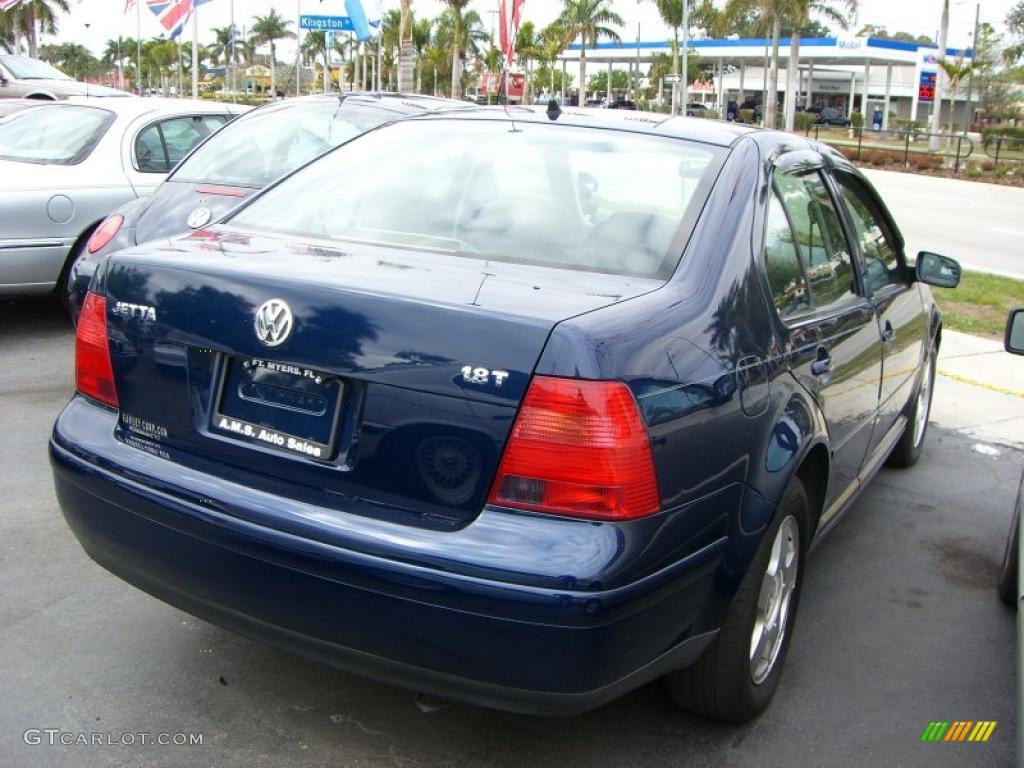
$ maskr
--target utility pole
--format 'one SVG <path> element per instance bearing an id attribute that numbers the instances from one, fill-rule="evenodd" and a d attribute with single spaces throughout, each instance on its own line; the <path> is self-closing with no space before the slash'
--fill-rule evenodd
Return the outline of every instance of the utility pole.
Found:
<path id="1" fill-rule="evenodd" d="M 86 98 L 89 94 L 89 90 L 88 73 L 86 72 L 83 78 L 85 82 L 85 86 Z M 87 22 L 84 25 L 86 32 L 86 44 L 88 44 L 89 31 L 91 24 Z"/>
<path id="2" fill-rule="evenodd" d="M 199 68 L 198 11 L 196 7 L 193 7 L 192 20 L 192 32 L 191 81 L 192 99 L 199 99 L 199 94 L 198 84 L 199 82 Z"/>
<path id="3" fill-rule="evenodd" d="M 230 83 L 231 81 L 232 98 L 237 100 L 237 56 L 235 44 L 234 0 L 230 0 L 230 35 L 229 42 L 230 50 L 229 65 L 231 74 Z"/>
<path id="4" fill-rule="evenodd" d="M 141 36 L 141 2 L 136 2 L 137 40 L 136 80 L 137 90 L 137 96 L 143 96 L 141 63 L 141 49 L 142 45 Z"/>
<path id="5" fill-rule="evenodd" d="M 301 0 L 296 0 L 297 4 L 297 16 L 296 23 L 297 27 L 296 34 L 296 56 L 295 60 L 296 82 L 296 97 L 301 96 Z"/>
<path id="6" fill-rule="evenodd" d="M 938 37 L 937 71 L 930 132 L 931 136 L 929 140 L 929 151 L 936 152 L 940 149 L 940 140 L 938 135 L 941 131 L 941 108 L 943 96 L 944 72 L 941 65 L 945 58 L 947 43 L 949 19 L 949 0 L 942 0 L 942 11 L 940 27 Z"/>
<path id="7" fill-rule="evenodd" d="M 672 115 L 680 115 L 680 101 L 676 96 L 681 90 L 681 99 L 684 106 L 688 101 L 688 70 L 689 14 L 688 8 L 689 0 L 683 0 L 683 13 L 682 20 L 683 26 L 681 83 L 677 83 L 673 84 L 673 94 Z M 682 111 L 685 113 L 685 106 Z"/>
<path id="8" fill-rule="evenodd" d="M 980 25 L 980 3 L 977 3 L 972 44 L 972 55 L 971 62 L 972 66 L 968 80 L 968 87 L 965 105 L 965 123 L 964 130 L 965 136 L 969 131 L 973 121 L 974 109 L 972 105 L 974 77 L 974 67 L 977 61 L 978 51 L 978 41 Z"/>
<path id="9" fill-rule="evenodd" d="M 640 59 L 641 55 L 640 44 L 641 46 L 641 25 L 638 17 L 637 28 L 636 63 L 636 67 L 633 82 L 632 81 L 634 103 L 639 104 Z M 638 7 L 641 0 L 637 0 Z"/>

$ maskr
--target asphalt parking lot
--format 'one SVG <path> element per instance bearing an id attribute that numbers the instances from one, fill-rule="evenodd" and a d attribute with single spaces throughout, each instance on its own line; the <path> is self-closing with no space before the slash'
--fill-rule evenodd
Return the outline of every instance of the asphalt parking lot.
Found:
<path id="1" fill-rule="evenodd" d="M 553 720 L 511 715 L 460 705 L 424 715 L 410 693 L 306 662 L 210 626 L 129 587 L 88 560 L 64 523 L 53 495 L 45 448 L 51 424 L 72 391 L 73 336 L 60 310 L 49 300 L 0 300 L 0 400 L 2 404 L 0 552 L 0 729 L 0 766 L 452 766 L 992 766 L 1012 764 L 1015 747 L 1015 621 L 998 600 L 994 587 L 1024 454 L 1001 446 L 978 451 L 976 438 L 933 427 L 920 465 L 908 471 L 884 470 L 811 558 L 795 636 L 780 690 L 771 708 L 754 723 L 738 728 L 719 727 L 677 713 L 659 686 L 651 685 L 583 717 Z M 25 731 L 48 728 L 74 734 L 202 734 L 203 744 L 190 746 L 26 744 Z M 998 720 L 988 743 L 920 743 L 930 720 Z"/>

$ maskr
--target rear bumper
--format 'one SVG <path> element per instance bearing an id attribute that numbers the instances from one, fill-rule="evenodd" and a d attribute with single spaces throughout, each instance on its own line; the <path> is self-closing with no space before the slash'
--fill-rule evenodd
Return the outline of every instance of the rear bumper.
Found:
<path id="1" fill-rule="evenodd" d="M 159 598 L 201 618 L 300 655 L 396 685 L 482 705 L 526 713 L 568 715 L 596 707 L 671 670 L 688 665 L 700 655 L 717 633 L 706 629 L 705 614 L 715 601 L 715 577 L 721 546 L 706 547 L 674 566 L 669 574 L 602 591 L 556 590 L 434 569 L 333 546 L 248 522 L 174 494 L 172 466 L 160 484 L 121 472 L 97 455 L 80 455 L 59 433 L 60 421 L 49 446 L 58 500 L 68 523 L 89 556 L 116 575 Z M 167 460 L 149 455 L 155 469 Z"/>

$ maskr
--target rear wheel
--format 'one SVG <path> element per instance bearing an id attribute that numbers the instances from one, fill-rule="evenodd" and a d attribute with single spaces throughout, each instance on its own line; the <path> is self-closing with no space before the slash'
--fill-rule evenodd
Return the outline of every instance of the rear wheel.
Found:
<path id="1" fill-rule="evenodd" d="M 57 281 L 54 291 L 63 308 L 67 311 L 73 322 L 77 322 L 75 308 L 71 302 L 70 295 L 72 287 L 71 282 L 72 269 L 77 260 L 81 257 L 85 250 L 86 245 L 93 232 L 98 224 L 90 227 L 79 235 L 78 239 L 73 243 Z"/>
<path id="2" fill-rule="evenodd" d="M 934 385 L 937 350 L 933 345 L 926 359 L 917 393 L 902 436 L 893 449 L 887 462 L 891 466 L 903 468 L 910 467 L 916 464 L 920 457 L 927 430 Z"/>
<path id="3" fill-rule="evenodd" d="M 999 596 L 1006 605 L 1013 607 L 1017 606 L 1019 592 L 1018 590 L 1019 554 L 1018 544 L 1019 530 L 1019 505 L 1014 513 L 1002 565 L 998 587 Z"/>
<path id="4" fill-rule="evenodd" d="M 716 640 L 693 666 L 667 675 L 666 682 L 670 695 L 680 707 L 695 714 L 719 721 L 742 722 L 755 717 L 770 703 L 779 682 L 791 638 L 799 600 L 807 538 L 809 511 L 807 494 L 801 481 L 795 477 L 786 489 L 774 520 L 766 532 L 757 554 L 742 582 L 726 620 Z"/>

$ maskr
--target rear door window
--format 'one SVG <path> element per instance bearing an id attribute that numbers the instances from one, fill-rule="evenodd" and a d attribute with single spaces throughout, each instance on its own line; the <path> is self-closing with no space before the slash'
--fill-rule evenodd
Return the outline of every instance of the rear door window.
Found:
<path id="1" fill-rule="evenodd" d="M 220 115 L 189 115 L 163 120 L 149 125 L 137 135 L 134 147 L 135 164 L 138 171 L 156 173 L 167 173 L 177 165 L 192 148 L 223 126 L 228 118 Z"/>

